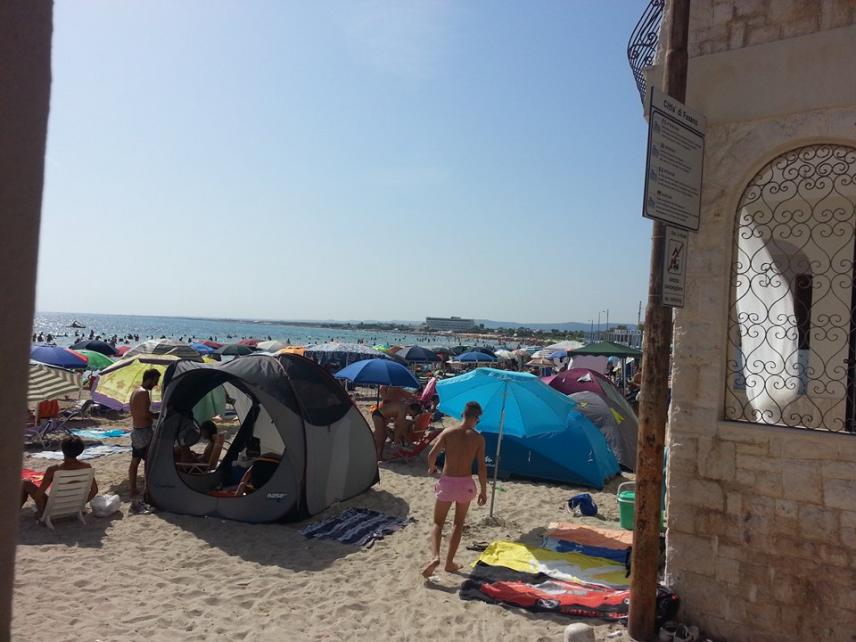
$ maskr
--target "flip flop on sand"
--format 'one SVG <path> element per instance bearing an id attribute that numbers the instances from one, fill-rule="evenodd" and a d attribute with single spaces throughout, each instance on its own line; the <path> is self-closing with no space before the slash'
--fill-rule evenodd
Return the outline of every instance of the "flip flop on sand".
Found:
<path id="1" fill-rule="evenodd" d="M 468 545 L 466 547 L 467 550 L 480 552 L 484 551 L 488 548 L 489 544 L 488 542 L 481 541 L 479 542 L 475 542 Z"/>

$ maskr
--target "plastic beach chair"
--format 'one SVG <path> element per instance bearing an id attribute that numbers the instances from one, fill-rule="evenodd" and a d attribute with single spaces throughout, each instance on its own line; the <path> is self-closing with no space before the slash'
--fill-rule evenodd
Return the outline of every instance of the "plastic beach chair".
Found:
<path id="1" fill-rule="evenodd" d="M 407 461 L 420 455 L 425 449 L 429 447 L 440 433 L 441 430 L 432 426 L 427 426 L 424 430 L 419 438 L 409 446 L 394 448 L 390 454 L 383 461 L 393 461 L 402 459 Z"/>
<path id="2" fill-rule="evenodd" d="M 60 470 L 55 472 L 44 511 L 39 521 L 46 524 L 51 530 L 55 529 L 52 523 L 53 519 L 71 516 L 77 516 L 81 523 L 86 524 L 83 513 L 92 485 L 94 471 L 91 467 L 77 470 Z"/>

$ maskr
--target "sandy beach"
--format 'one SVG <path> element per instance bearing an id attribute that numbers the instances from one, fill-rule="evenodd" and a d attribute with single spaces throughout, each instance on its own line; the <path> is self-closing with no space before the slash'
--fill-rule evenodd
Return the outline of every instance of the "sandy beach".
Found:
<path id="1" fill-rule="evenodd" d="M 92 460 L 101 493 L 117 493 L 123 498 L 122 511 L 104 519 L 88 515 L 86 526 L 69 519 L 59 522 L 55 532 L 36 524 L 31 501 L 21 511 L 14 598 L 13 636 L 15 640 L 441 640 L 561 640 L 564 626 L 574 619 L 461 600 L 456 593 L 465 576 L 440 572 L 428 582 L 418 572 L 427 560 L 433 503 L 433 478 L 426 473 L 424 456 L 409 463 L 382 463 L 379 485 L 302 523 L 258 525 L 165 513 L 129 514 L 127 475 L 129 453 Z M 470 543 L 503 539 L 536 543 L 550 521 L 567 520 L 619 528 L 614 490 L 624 478 L 617 477 L 601 492 L 593 494 L 601 512 L 598 518 L 572 518 L 564 508 L 566 500 L 579 490 L 566 486 L 520 481 L 499 482 L 495 511 L 502 525 L 488 525 L 488 508 L 472 505 L 457 561 L 470 565 L 480 554 L 465 548 Z M 297 532 L 303 524 L 340 512 L 348 507 L 366 507 L 415 520 L 409 526 L 366 549 L 322 540 L 308 540 Z M 621 625 L 584 619 L 596 627 L 597 639 L 629 640 Z M 26 455 L 24 466 L 43 471 L 51 462 Z M 127 421 L 99 420 L 99 427 L 127 426 Z M 128 444 L 129 438 L 107 439 L 103 443 Z"/>

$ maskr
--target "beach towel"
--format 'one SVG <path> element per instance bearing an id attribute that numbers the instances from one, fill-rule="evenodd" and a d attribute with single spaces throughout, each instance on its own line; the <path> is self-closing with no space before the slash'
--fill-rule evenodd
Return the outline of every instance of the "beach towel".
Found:
<path id="1" fill-rule="evenodd" d="M 38 471 L 26 468 L 23 468 L 21 472 L 21 479 L 34 482 L 34 483 L 39 486 L 44 476 L 44 471 Z"/>
<path id="2" fill-rule="evenodd" d="M 123 429 L 98 430 L 96 429 L 72 429 L 71 432 L 75 435 L 87 439 L 94 439 L 113 438 L 122 437 L 126 435 L 131 431 Z"/>
<path id="3" fill-rule="evenodd" d="M 389 534 L 396 532 L 414 520 L 410 518 L 395 517 L 373 510 L 361 508 L 349 508 L 340 514 L 305 526 L 299 532 L 307 538 L 319 538 L 335 540 L 341 543 L 370 547 L 378 540 Z"/>
<path id="4" fill-rule="evenodd" d="M 537 547 L 531 547 L 520 543 L 503 541 L 495 541 L 483 552 L 478 561 L 494 566 L 502 566 L 519 571 L 533 573 L 543 573 L 555 579 L 592 584 L 616 588 L 627 588 L 629 584 L 624 564 L 609 559 L 591 556 L 576 552 L 559 552 Z"/>
<path id="5" fill-rule="evenodd" d="M 126 446 L 106 445 L 100 445 L 86 448 L 81 455 L 76 458 L 79 460 L 84 460 L 97 458 L 103 456 L 128 452 L 132 449 Z M 64 458 L 62 451 L 44 451 L 31 454 L 33 457 L 51 460 L 63 460 Z"/>
<path id="6" fill-rule="evenodd" d="M 478 561 L 469 577 L 460 587 L 459 595 L 462 600 L 477 600 L 495 604 L 506 604 L 536 612 L 548 612 L 577 617 L 593 617 L 615 620 L 621 620 L 627 617 L 629 610 L 630 591 L 625 588 L 612 588 L 556 579 L 542 573 L 527 573 L 500 566 L 491 566 Z M 658 626 L 675 617 L 679 606 L 678 595 L 659 585 L 657 591 L 655 619 Z"/>
<path id="7" fill-rule="evenodd" d="M 630 590 L 591 585 L 552 578 L 544 573 L 527 573 L 500 566 L 491 566 L 478 561 L 467 580 L 461 586 L 459 596 L 465 600 L 478 600 L 492 603 L 513 605 L 535 612 L 548 612 L 580 617 L 595 617 L 618 620 L 628 615 Z"/>
<path id="8" fill-rule="evenodd" d="M 632 545 L 633 533 L 628 531 L 608 529 L 597 526 L 563 522 L 553 522 L 548 525 L 547 536 L 557 539 L 571 541 L 583 545 L 623 550 Z"/>

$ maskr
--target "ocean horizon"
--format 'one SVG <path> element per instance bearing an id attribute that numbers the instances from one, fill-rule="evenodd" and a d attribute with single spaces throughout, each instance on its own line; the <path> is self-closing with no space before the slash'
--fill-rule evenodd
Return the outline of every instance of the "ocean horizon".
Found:
<path id="1" fill-rule="evenodd" d="M 115 334 L 123 343 L 128 335 L 139 335 L 139 341 L 164 337 L 172 339 L 209 339 L 226 343 L 248 338 L 281 340 L 296 345 L 305 345 L 335 340 L 372 345 L 383 343 L 406 345 L 454 345 L 459 341 L 455 336 L 399 331 L 367 330 L 306 325 L 313 321 L 281 321 L 173 316 L 97 314 L 92 313 L 36 312 L 33 323 L 33 334 L 50 335 L 58 345 L 71 345 L 82 335 L 88 337 L 91 331 L 103 338 L 110 338 Z M 86 326 L 83 330 L 70 327 L 75 321 Z M 346 323 L 350 322 L 330 321 L 329 323 Z"/>

